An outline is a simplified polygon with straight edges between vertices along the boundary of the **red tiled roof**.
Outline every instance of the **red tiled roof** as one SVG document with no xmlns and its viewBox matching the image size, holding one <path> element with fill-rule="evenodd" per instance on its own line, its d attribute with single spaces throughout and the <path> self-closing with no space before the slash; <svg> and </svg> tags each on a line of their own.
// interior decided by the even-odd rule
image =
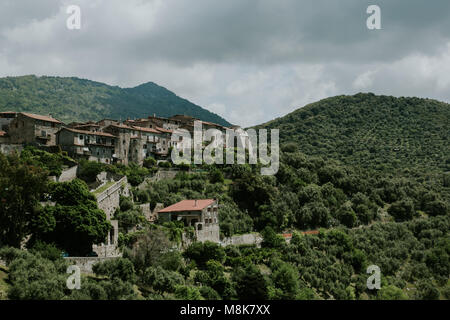
<svg viewBox="0 0 450 320">
<path fill-rule="evenodd" d="M 215 123 L 204 121 L 202 121 L 202 124 L 204 124 L 217 127 L 223 129 L 225 129 L 225 127 L 221 125 Z"/>
<path fill-rule="evenodd" d="M 186 211 L 200 211 L 202 210 L 216 201 L 213 199 L 202 199 L 200 200 L 183 200 L 177 203 L 163 209 L 158 212 L 159 213 L 175 212 Z"/>
<path fill-rule="evenodd" d="M 302 232 L 302 234 L 307 235 L 314 235 L 319 234 L 319 231 L 317 230 L 311 230 L 313 231 L 308 231 Z"/>
<path fill-rule="evenodd" d="M 83 134 L 89 135 L 93 135 L 109 137 L 115 137 L 115 136 L 109 133 L 101 132 L 97 132 L 82 130 L 70 128 L 65 127 L 60 130 L 67 130 L 71 132 Z"/>
<path fill-rule="evenodd" d="M 8 115 L 12 114 L 16 115 L 17 113 L 18 112 L 10 111 L 3 111 L 5 112 L 0 112 L 0 115 Z"/>
<path fill-rule="evenodd" d="M 120 123 L 121 124 L 114 124 L 114 123 L 110 125 L 112 127 L 121 128 L 123 129 L 134 130 L 136 130 L 131 127 Z"/>
<path fill-rule="evenodd" d="M 100 127 L 100 125 L 93 123 L 86 123 L 88 124 L 84 124 L 76 125 L 75 128 L 88 127 Z"/>
<path fill-rule="evenodd" d="M 159 127 L 156 127 L 157 130 L 161 132 L 170 133 L 174 132 L 172 131 L 174 130 L 170 130 Z"/>
<path fill-rule="evenodd" d="M 132 126 L 132 129 L 145 132 L 156 133 L 160 133 L 159 129 L 157 130 L 156 130 L 152 128 L 148 128 L 136 126 Z"/>
<path fill-rule="evenodd" d="M 49 116 L 45 116 L 33 114 L 29 113 L 21 112 L 21 114 L 27 117 L 38 120 L 50 122 L 57 123 L 62 123 L 62 122 L 56 119 Z"/>
</svg>

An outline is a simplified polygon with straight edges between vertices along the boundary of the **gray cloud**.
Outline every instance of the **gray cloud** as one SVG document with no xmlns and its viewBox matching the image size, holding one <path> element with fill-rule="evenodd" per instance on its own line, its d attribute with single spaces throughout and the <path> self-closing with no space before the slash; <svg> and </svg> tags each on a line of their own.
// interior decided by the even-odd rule
<svg viewBox="0 0 450 320">
<path fill-rule="evenodd" d="M 246 126 L 270 120 L 316 100 L 332 95 L 369 91 L 400 96 L 415 95 L 450 101 L 450 18 L 450 2 L 445 0 L 428 2 L 419 0 L 378 0 L 374 2 L 363 0 L 326 1 L 272 0 L 234 0 L 222 1 L 200 0 L 108 0 L 57 0 L 33 1 L 9 0 L 0 2 L 0 76 L 29 74 L 71 76 L 77 76 L 122 86 L 132 86 L 149 81 L 154 81 L 183 96 L 222 115 L 231 121 Z M 66 7 L 70 4 L 80 5 L 82 12 L 82 30 L 72 32 L 66 28 Z M 371 31 L 366 28 L 366 6 L 377 3 L 382 9 L 382 30 Z"/>
</svg>

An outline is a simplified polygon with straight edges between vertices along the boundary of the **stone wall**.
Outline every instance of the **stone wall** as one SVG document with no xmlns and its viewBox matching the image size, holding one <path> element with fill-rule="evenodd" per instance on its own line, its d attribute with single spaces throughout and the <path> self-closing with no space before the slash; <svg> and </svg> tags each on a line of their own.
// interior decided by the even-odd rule
<svg viewBox="0 0 450 320">
<path fill-rule="evenodd" d="M 158 170 L 152 178 L 153 181 L 158 181 L 164 179 L 174 179 L 175 177 L 175 176 L 181 171 L 172 169 L 170 170 Z"/>
<path fill-rule="evenodd" d="M 123 256 L 116 244 L 104 244 L 100 245 L 93 245 L 92 248 L 93 252 L 95 252 L 98 256 L 103 258 L 107 257 L 111 258 L 112 257 L 119 257 Z"/>
<path fill-rule="evenodd" d="M 217 243 L 221 242 L 220 241 L 220 234 L 219 225 L 217 224 L 205 225 L 204 223 L 202 230 L 196 230 L 196 237 L 197 241 L 203 242 L 205 241 L 209 241 Z"/>
<path fill-rule="evenodd" d="M 113 219 L 114 214 L 120 203 L 120 195 L 129 196 L 130 194 L 129 188 L 126 175 L 123 177 L 110 186 L 110 187 L 99 194 L 96 195 L 98 207 L 105 212 L 107 219 L 113 225 L 113 230 L 109 232 L 105 243 L 98 246 L 94 245 L 92 250 L 100 256 L 116 257 L 121 255 L 119 250 L 117 249 L 118 239 L 118 221 Z"/>
<path fill-rule="evenodd" d="M 223 246 L 232 245 L 255 245 L 259 248 L 263 239 L 260 234 L 256 233 L 250 233 L 252 234 L 236 235 L 231 237 L 225 238 L 221 241 L 221 245 Z"/>
<path fill-rule="evenodd" d="M 20 154 L 23 149 L 23 145 L 19 144 L 0 144 L 0 152 L 5 154 L 9 154 L 13 152 L 14 151 L 15 151 Z"/>
<path fill-rule="evenodd" d="M 105 212 L 109 220 L 113 217 L 115 211 L 119 206 L 120 195 L 129 196 L 129 191 L 128 184 L 126 176 L 123 176 L 120 180 L 116 182 L 107 189 L 101 193 L 96 195 L 98 206 L 101 209 Z"/>
<path fill-rule="evenodd" d="M 58 182 L 66 182 L 74 180 L 77 176 L 77 174 L 78 166 L 74 166 L 68 169 L 64 170 L 63 170 L 62 174 L 57 178 Z"/>
<path fill-rule="evenodd" d="M 117 257 L 66 257 L 65 259 L 71 263 L 76 265 L 81 268 L 80 269 L 82 273 L 93 273 L 92 268 L 96 263 L 102 262 L 108 260 L 114 259 Z"/>
</svg>

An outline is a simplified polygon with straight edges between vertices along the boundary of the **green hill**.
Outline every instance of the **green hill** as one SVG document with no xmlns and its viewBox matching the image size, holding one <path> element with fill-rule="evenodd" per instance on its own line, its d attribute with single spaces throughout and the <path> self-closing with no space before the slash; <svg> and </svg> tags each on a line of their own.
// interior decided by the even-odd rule
<svg viewBox="0 0 450 320">
<path fill-rule="evenodd" d="M 256 127 L 257 128 L 278 128 L 280 132 L 280 143 L 293 142 L 298 145 L 301 152 L 339 160 L 346 164 L 384 170 L 385 169 L 416 168 L 437 171 L 450 171 L 450 104 L 428 99 L 385 96 L 378 96 L 371 93 L 364 94 L 360 93 L 352 96 L 338 96 L 329 98 L 310 104 L 287 115 Z"/>
<path fill-rule="evenodd" d="M 30 76 L 0 78 L 0 111 L 24 111 L 42 114 L 50 114 L 64 122 L 95 120 L 106 118 L 120 119 L 144 117 L 154 114 L 164 117 L 168 117 L 177 114 L 186 114 L 204 120 L 227 126 L 231 125 L 225 119 L 194 104 L 185 99 L 179 97 L 172 92 L 151 82 L 132 88 L 122 88 L 88 80 L 75 78 L 49 77 L 37 77 L 32 75 Z"/>
</svg>

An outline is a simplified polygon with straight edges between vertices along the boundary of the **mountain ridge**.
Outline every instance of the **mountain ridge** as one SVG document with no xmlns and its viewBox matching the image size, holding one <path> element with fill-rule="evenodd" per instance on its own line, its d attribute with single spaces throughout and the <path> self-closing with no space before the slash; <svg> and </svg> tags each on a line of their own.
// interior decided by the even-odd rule
<svg viewBox="0 0 450 320">
<path fill-rule="evenodd" d="M 155 114 L 162 117 L 169 117 L 176 114 L 186 114 L 204 120 L 227 126 L 231 125 L 228 121 L 218 115 L 203 108 L 179 96 L 167 89 L 153 82 L 149 82 L 130 88 L 124 88 L 117 86 L 112 86 L 101 82 L 75 77 L 41 76 L 28 75 L 24 76 L 0 78 L 0 111 L 21 111 L 42 114 L 50 114 L 64 122 L 98 120 L 105 118 L 123 119 L 130 118 L 140 118 Z"/>
</svg>

